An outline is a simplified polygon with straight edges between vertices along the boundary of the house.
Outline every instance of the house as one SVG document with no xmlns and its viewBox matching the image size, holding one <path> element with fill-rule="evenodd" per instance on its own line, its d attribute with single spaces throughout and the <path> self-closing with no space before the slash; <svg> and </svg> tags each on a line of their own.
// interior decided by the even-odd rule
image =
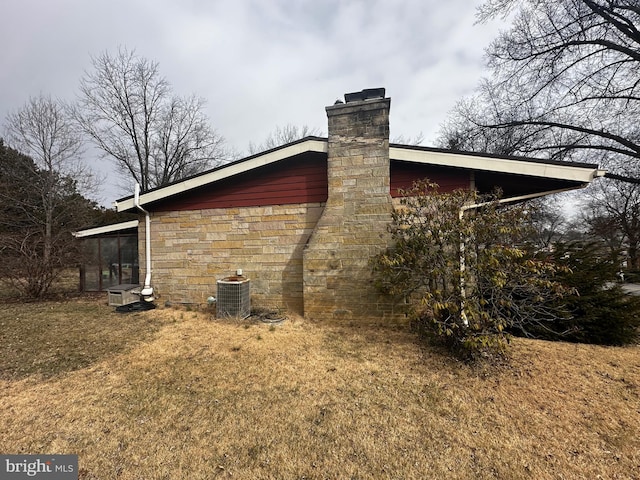
<svg viewBox="0 0 640 480">
<path fill-rule="evenodd" d="M 272 308 L 283 308 L 311 319 L 376 319 L 395 318 L 399 313 L 397 307 L 378 295 L 371 282 L 369 259 L 387 246 L 389 239 L 387 229 L 395 203 L 399 201 L 399 189 L 410 187 L 415 180 L 427 177 L 440 185 L 442 191 L 465 188 L 488 192 L 498 185 L 509 200 L 524 199 L 584 187 L 603 172 L 593 165 L 465 153 L 414 146 L 389 144 L 389 121 L 390 99 L 384 97 L 384 89 L 373 89 L 345 95 L 345 101 L 326 107 L 328 122 L 328 138 L 309 137 L 217 168 L 199 175 L 116 202 L 118 212 L 135 212 L 138 206 L 149 213 L 149 230 L 140 222 L 140 265 L 144 265 L 145 239 L 150 239 L 152 284 L 157 295 L 168 301 L 204 303 L 209 296 L 216 294 L 216 281 L 233 274 L 240 268 L 251 281 L 252 304 Z"/>
</svg>

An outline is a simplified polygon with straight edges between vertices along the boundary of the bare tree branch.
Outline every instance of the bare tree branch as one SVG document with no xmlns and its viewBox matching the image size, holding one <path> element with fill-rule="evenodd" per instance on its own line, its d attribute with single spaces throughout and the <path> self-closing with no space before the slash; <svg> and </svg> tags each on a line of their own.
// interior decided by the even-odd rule
<svg viewBox="0 0 640 480">
<path fill-rule="evenodd" d="M 74 116 L 84 131 L 105 156 L 113 159 L 125 178 L 133 178 L 144 191 L 171 183 L 204 170 L 222 162 L 224 155 L 223 140 L 210 126 L 204 111 L 205 101 L 196 97 L 181 98 L 172 94 L 168 81 L 160 75 L 158 63 L 136 55 L 135 51 L 121 49 L 113 56 L 106 52 L 92 59 L 93 71 L 85 74 L 80 83 L 79 105 L 74 111 Z"/>
<path fill-rule="evenodd" d="M 81 227 L 85 219 L 84 214 L 96 206 L 79 194 L 80 189 L 91 188 L 94 177 L 80 159 L 82 143 L 62 103 L 42 95 L 31 99 L 18 111 L 7 116 L 6 122 L 7 140 L 13 148 L 6 147 L 0 141 L 0 242 L 3 246 L 3 261 L 0 265 L 0 276 L 11 279 L 29 295 L 36 297 L 44 295 L 62 267 L 75 263 L 77 251 L 71 237 L 72 229 Z"/>
<path fill-rule="evenodd" d="M 296 125 L 288 124 L 282 127 L 277 125 L 274 130 L 267 136 L 264 141 L 258 144 L 250 143 L 249 146 L 249 154 L 251 155 L 275 148 L 309 136 L 320 136 L 322 133 L 316 128 L 309 127 L 308 125 Z"/>
<path fill-rule="evenodd" d="M 501 34 L 487 51 L 492 75 L 482 83 L 474 100 L 458 106 L 443 129 L 441 143 L 446 145 L 451 135 L 458 144 L 465 136 L 467 145 L 496 152 L 505 150 L 518 155 L 544 154 L 550 158 L 596 162 L 615 172 L 627 165 L 640 165 L 640 76 L 640 11 L 637 0 L 487 0 L 479 10 L 479 21 L 510 15 L 513 20 L 511 29 Z"/>
</svg>

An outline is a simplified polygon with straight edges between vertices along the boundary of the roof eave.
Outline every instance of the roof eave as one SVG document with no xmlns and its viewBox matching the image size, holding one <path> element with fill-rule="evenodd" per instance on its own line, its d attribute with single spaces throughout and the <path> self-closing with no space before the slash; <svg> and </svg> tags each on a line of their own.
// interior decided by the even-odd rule
<svg viewBox="0 0 640 480">
<path fill-rule="evenodd" d="M 73 236 L 77 238 L 83 238 L 88 237 L 130 229 L 137 228 L 139 224 L 139 220 L 134 220 L 125 222 L 98 227 L 92 228 L 75 232 L 73 232 Z"/>
<path fill-rule="evenodd" d="M 313 137 L 300 142 L 289 144 L 240 161 L 235 162 L 203 174 L 157 189 L 139 195 L 139 202 L 141 206 L 162 200 L 208 184 L 217 181 L 297 155 L 309 152 L 327 153 L 327 139 Z M 114 206 L 118 212 L 130 211 L 136 208 L 133 196 L 114 202 Z"/>
<path fill-rule="evenodd" d="M 477 154 L 407 146 L 391 145 L 389 151 L 390 159 L 399 161 L 461 168 L 479 171 L 513 174 L 568 181 L 576 184 L 575 188 L 581 188 L 589 184 L 597 177 L 604 176 L 606 172 L 595 165 L 564 162 L 547 162 L 543 160 Z M 328 149 L 327 139 L 316 137 L 310 137 L 218 168 L 200 175 L 160 188 L 141 194 L 138 200 L 141 206 L 153 203 L 217 181 L 297 155 L 309 152 L 327 153 Z M 130 211 L 136 208 L 132 196 L 113 202 L 118 212 Z"/>
<path fill-rule="evenodd" d="M 605 171 L 600 169 L 595 165 L 537 161 L 523 159 L 476 155 L 465 153 L 405 148 L 390 146 L 390 157 L 395 160 L 426 164 L 463 168 L 479 171 L 486 171 L 521 175 L 570 181 L 580 184 L 588 184 L 595 178 L 604 175 Z"/>
</svg>

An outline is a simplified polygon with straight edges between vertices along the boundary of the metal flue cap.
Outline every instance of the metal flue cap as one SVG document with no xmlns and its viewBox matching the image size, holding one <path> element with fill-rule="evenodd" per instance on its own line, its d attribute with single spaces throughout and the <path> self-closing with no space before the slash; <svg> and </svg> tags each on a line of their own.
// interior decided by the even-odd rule
<svg viewBox="0 0 640 480">
<path fill-rule="evenodd" d="M 345 102 L 348 103 L 357 101 L 361 101 L 375 99 L 384 98 L 385 94 L 385 88 L 371 88 L 369 89 L 364 89 L 359 92 L 349 93 L 345 94 Z"/>
</svg>

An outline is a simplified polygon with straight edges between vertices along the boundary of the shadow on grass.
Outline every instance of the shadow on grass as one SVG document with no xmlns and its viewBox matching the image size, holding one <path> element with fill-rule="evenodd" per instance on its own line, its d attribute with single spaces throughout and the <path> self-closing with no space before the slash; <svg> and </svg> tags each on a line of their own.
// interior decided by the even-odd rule
<svg viewBox="0 0 640 480">
<path fill-rule="evenodd" d="M 159 317 L 137 313 L 117 314 L 112 307 L 108 307 L 102 297 L 98 299 L 90 298 L 55 302 L 51 301 L 34 303 L 0 303 L 0 379 L 15 380 L 34 375 L 50 378 L 68 372 L 85 368 L 110 356 L 121 352 L 139 342 L 151 337 L 166 321 Z"/>
</svg>

